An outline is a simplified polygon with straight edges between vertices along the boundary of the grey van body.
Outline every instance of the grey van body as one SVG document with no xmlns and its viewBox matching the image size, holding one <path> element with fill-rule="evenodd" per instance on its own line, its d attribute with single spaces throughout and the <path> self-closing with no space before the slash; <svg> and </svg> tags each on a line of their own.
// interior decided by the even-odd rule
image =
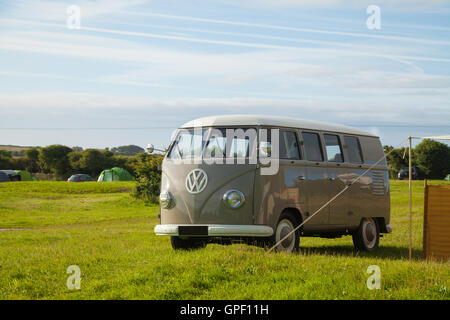
<svg viewBox="0 0 450 320">
<path fill-rule="evenodd" d="M 266 116 L 244 115 L 227 115 L 197 119 L 181 126 L 170 146 L 162 165 L 161 195 L 165 201 L 170 196 L 170 204 L 160 210 L 160 224 L 155 227 L 155 234 L 177 237 L 272 237 L 283 212 L 289 211 L 301 223 L 361 174 L 385 155 L 379 138 L 368 132 L 348 127 L 306 120 Z M 170 156 L 178 135 L 184 130 L 190 130 L 199 126 L 207 131 L 213 128 L 232 128 L 279 129 L 280 133 L 294 141 L 298 151 L 294 151 L 295 156 L 290 158 L 280 158 L 278 172 L 274 175 L 260 175 L 262 167 L 260 163 L 228 164 L 209 164 L 201 162 L 184 164 L 177 163 Z M 363 218 L 371 218 L 377 222 L 380 234 L 391 232 L 390 219 L 390 196 L 387 164 L 384 158 L 380 163 L 355 183 L 344 193 L 305 224 L 300 231 L 302 236 L 336 237 L 354 233 L 359 227 Z M 224 205 L 224 195 L 231 190 L 238 190 L 245 201 L 237 210 Z M 205 174 L 201 192 L 188 192 L 193 180 L 186 181 L 197 175 L 202 179 Z M 326 152 L 335 154 L 332 160 Z"/>
</svg>

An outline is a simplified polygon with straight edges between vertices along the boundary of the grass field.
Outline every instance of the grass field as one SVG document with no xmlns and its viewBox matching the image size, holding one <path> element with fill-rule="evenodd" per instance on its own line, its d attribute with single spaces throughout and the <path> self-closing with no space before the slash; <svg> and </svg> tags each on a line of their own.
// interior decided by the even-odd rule
<svg viewBox="0 0 450 320">
<path fill-rule="evenodd" d="M 379 250 L 374 253 L 358 253 L 353 250 L 351 237 L 336 239 L 301 238 L 302 251 L 298 254 L 266 253 L 265 249 L 238 244 L 228 246 L 210 245 L 205 249 L 187 252 L 176 252 L 171 249 L 168 238 L 153 235 L 153 228 L 157 223 L 158 208 L 146 206 L 130 197 L 129 190 L 134 183 L 100 183 L 34 182 L 0 183 L 0 299 L 450 299 L 450 263 L 422 261 L 423 195 L 423 181 L 414 182 L 413 245 L 414 261 L 408 262 L 408 181 L 391 181 L 391 220 L 395 232 L 382 238 Z M 381 290 L 369 290 L 366 285 L 367 269 L 371 265 L 378 265 L 381 270 Z M 81 268 L 81 290 L 69 290 L 66 285 L 68 275 L 66 271 L 71 264 Z"/>
</svg>

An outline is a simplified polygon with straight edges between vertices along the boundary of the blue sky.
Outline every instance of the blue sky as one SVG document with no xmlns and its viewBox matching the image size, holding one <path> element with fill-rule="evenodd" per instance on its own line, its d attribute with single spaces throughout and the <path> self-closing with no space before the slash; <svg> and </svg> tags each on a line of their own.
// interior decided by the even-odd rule
<svg viewBox="0 0 450 320">
<path fill-rule="evenodd" d="M 282 115 L 345 124 L 379 134 L 384 144 L 396 145 L 410 135 L 419 136 L 450 134 L 450 0 L 415 1 L 270 0 L 162 1 L 141 0 L 65 1 L 38 1 L 0 1 L 0 144 L 37 145 L 61 144 L 103 148 L 127 144 L 166 146 L 173 131 L 181 124 L 195 118 L 209 115 L 243 113 Z M 377 4 L 381 11 L 381 29 L 368 29 L 366 7 Z M 67 8 L 76 4 L 81 10 L 81 29 L 67 29 Z"/>
</svg>

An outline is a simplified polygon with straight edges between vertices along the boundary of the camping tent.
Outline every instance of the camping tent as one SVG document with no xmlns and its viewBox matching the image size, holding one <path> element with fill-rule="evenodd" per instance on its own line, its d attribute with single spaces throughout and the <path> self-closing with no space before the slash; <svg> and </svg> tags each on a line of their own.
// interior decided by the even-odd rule
<svg viewBox="0 0 450 320">
<path fill-rule="evenodd" d="M 0 170 L 0 171 L 8 176 L 10 182 L 11 181 L 33 181 L 31 174 L 27 171 L 23 170 Z"/>
<path fill-rule="evenodd" d="M 100 182 L 121 181 L 130 181 L 134 180 L 133 176 L 127 171 L 124 169 L 117 167 L 113 167 L 115 168 L 105 170 L 101 172 L 100 176 L 99 176 L 97 181 Z"/>
<path fill-rule="evenodd" d="M 9 176 L 7 174 L 2 171 L 0 171 L 0 182 L 6 182 L 10 181 Z"/>
<path fill-rule="evenodd" d="M 7 175 L 10 181 L 20 181 L 21 179 L 20 174 L 19 174 L 14 170 L 2 170 L 0 171 Z"/>
</svg>

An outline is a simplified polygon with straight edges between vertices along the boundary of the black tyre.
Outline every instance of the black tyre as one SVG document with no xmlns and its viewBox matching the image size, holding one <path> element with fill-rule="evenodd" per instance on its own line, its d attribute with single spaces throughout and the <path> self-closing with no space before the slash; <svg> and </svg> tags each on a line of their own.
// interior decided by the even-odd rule
<svg viewBox="0 0 450 320">
<path fill-rule="evenodd" d="M 171 236 L 171 244 L 173 249 L 178 250 L 189 250 L 198 249 L 206 247 L 207 243 L 206 239 L 202 238 L 195 237 L 189 238 L 181 238 L 177 236 Z"/>
<path fill-rule="evenodd" d="M 274 245 L 295 229 L 298 225 L 297 219 L 295 217 L 291 212 L 284 212 L 280 217 L 279 221 L 276 228 L 271 240 L 272 245 Z M 278 252 L 285 252 L 290 253 L 298 251 L 299 247 L 300 237 L 300 230 L 297 230 L 279 244 L 274 250 Z"/>
<path fill-rule="evenodd" d="M 379 227 L 376 220 L 372 218 L 365 218 L 362 219 L 359 227 L 356 232 L 352 236 L 354 245 L 357 250 L 364 251 L 373 251 L 377 249 L 379 245 L 380 234 L 379 231 Z"/>
</svg>

